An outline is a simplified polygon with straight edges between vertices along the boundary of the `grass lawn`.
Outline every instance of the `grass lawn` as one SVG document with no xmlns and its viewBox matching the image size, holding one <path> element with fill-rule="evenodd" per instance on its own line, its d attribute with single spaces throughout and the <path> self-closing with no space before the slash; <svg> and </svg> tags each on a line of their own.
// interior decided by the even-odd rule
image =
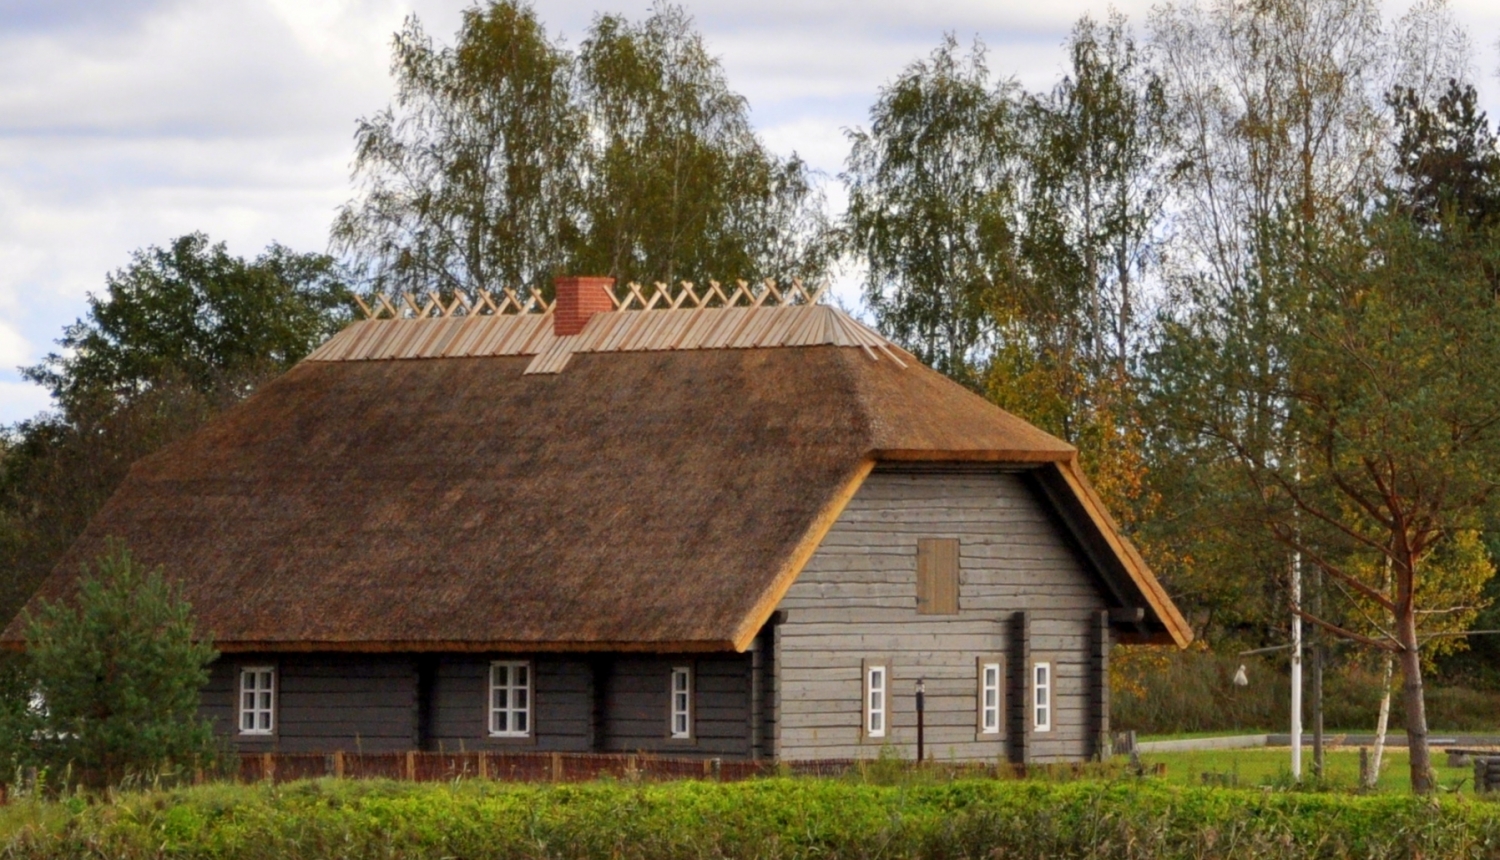
<svg viewBox="0 0 1500 860">
<path fill-rule="evenodd" d="M 1227 775 L 1222 777 L 1243 788 L 1265 785 L 1284 785 L 1290 783 L 1290 750 L 1286 748 L 1256 748 L 1256 749 L 1150 753 L 1143 753 L 1141 757 L 1145 764 L 1166 763 L 1166 783 L 1182 785 L 1205 785 L 1203 774 Z M 1327 780 L 1330 787 L 1352 789 L 1358 784 L 1359 754 L 1357 748 L 1336 748 L 1326 752 Z M 1386 748 L 1378 788 L 1384 792 L 1405 792 L 1409 790 L 1408 753 L 1404 746 Z M 1432 756 L 1439 785 L 1450 790 L 1461 785 L 1464 794 L 1472 792 L 1472 767 L 1451 768 L 1447 766 L 1447 754 L 1435 748 Z M 1304 780 L 1312 774 L 1312 751 L 1305 746 L 1303 758 Z"/>
</svg>

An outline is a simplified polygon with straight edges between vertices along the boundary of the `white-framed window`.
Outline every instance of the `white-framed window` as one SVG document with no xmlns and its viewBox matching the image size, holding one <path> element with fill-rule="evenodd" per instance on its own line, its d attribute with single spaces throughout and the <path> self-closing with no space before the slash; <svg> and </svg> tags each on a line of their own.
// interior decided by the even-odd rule
<svg viewBox="0 0 1500 860">
<path fill-rule="evenodd" d="M 1033 665 L 1033 692 L 1034 730 L 1038 732 L 1050 732 L 1051 722 L 1052 698 L 1050 694 L 1052 683 L 1050 668 L 1050 663 L 1040 662 Z"/>
<path fill-rule="evenodd" d="M 275 668 L 271 666 L 242 666 L 240 670 L 239 733 L 243 735 L 272 735 L 275 728 L 275 709 L 276 685 Z"/>
<path fill-rule="evenodd" d="M 678 666 L 672 668 L 670 682 L 670 737 L 676 739 L 687 739 L 692 737 L 692 672 L 690 666 Z"/>
<path fill-rule="evenodd" d="M 981 734 L 999 734 L 1001 730 L 1001 664 L 997 662 L 981 662 L 980 667 L 979 723 Z"/>
<path fill-rule="evenodd" d="M 496 661 L 491 664 L 489 688 L 489 732 L 491 737 L 529 737 L 532 729 L 531 712 L 531 668 L 528 661 Z"/>
<path fill-rule="evenodd" d="M 888 695 L 888 668 L 884 665 L 866 665 L 865 702 L 865 727 L 867 736 L 873 738 L 885 738 L 887 727 Z"/>
</svg>

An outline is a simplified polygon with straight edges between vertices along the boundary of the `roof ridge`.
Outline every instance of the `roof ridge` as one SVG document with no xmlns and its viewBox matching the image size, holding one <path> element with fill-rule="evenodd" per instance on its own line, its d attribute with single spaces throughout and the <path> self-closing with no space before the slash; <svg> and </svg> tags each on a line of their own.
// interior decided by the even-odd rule
<svg viewBox="0 0 1500 860">
<path fill-rule="evenodd" d="M 676 308 L 629 309 L 593 314 L 578 334 L 558 336 L 554 331 L 549 312 L 526 312 L 457 316 L 421 316 L 359 320 L 339 332 L 308 356 L 307 361 L 343 361 L 478 357 L 534 357 L 525 373 L 558 373 L 565 368 L 574 354 L 797 347 L 831 345 L 862 350 L 871 360 L 890 359 L 898 368 L 906 368 L 910 356 L 889 340 L 833 305 L 806 303 L 771 305 L 724 304 L 688 307 L 686 303 Z"/>
</svg>

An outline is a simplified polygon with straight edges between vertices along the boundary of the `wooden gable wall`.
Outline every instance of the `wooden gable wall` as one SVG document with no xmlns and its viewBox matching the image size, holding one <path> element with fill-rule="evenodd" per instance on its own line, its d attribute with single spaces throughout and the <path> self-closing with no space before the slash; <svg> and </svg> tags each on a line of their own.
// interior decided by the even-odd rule
<svg viewBox="0 0 1500 860">
<path fill-rule="evenodd" d="M 1100 585 L 1025 474 L 990 468 L 880 467 L 861 486 L 781 602 L 775 640 L 776 682 L 773 698 L 775 750 L 783 760 L 872 757 L 888 742 L 908 758 L 915 756 L 915 684 L 920 677 L 926 681 L 926 753 L 936 759 L 1043 761 L 1077 760 L 1093 755 L 1107 722 L 1105 597 Z M 933 615 L 919 608 L 918 565 L 933 563 L 931 539 L 957 539 L 960 571 L 957 614 Z M 1003 657 L 1007 677 L 1005 700 L 1009 708 L 1000 736 L 982 735 L 977 728 L 977 658 Z M 873 660 L 889 662 L 890 730 L 883 741 L 863 737 L 863 667 Z M 1028 718 L 1030 665 L 1049 661 L 1054 675 L 1052 730 L 1033 732 Z"/>
</svg>

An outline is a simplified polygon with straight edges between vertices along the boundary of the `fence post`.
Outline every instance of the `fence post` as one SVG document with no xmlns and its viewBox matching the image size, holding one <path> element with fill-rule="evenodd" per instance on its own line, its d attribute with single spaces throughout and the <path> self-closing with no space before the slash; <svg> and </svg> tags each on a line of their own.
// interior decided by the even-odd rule
<svg viewBox="0 0 1500 860">
<path fill-rule="evenodd" d="M 560 783 L 563 779 L 563 762 L 561 753 L 554 751 L 551 755 L 551 781 Z"/>
<path fill-rule="evenodd" d="M 722 759 L 716 757 L 710 760 L 711 768 L 711 776 L 714 781 L 722 781 Z"/>
<path fill-rule="evenodd" d="M 405 774 L 407 781 L 416 781 L 415 752 L 410 750 L 406 752 L 405 769 Z"/>
<path fill-rule="evenodd" d="M 488 779 L 489 775 L 488 768 L 488 753 L 482 750 L 477 753 L 478 757 L 478 774 L 481 779 Z"/>
<path fill-rule="evenodd" d="M 266 752 L 261 755 L 262 780 L 274 782 L 275 768 L 274 753 Z"/>
<path fill-rule="evenodd" d="M 345 766 L 344 753 L 340 751 L 333 752 L 333 774 L 335 778 L 342 779 L 345 775 Z"/>
</svg>

